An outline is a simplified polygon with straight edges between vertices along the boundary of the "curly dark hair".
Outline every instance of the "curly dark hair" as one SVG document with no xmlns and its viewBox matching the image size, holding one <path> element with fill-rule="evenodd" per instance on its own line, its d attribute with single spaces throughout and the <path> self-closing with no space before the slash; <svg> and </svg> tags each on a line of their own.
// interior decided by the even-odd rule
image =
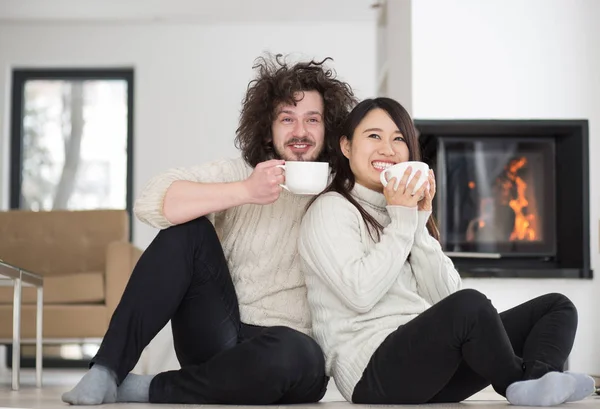
<svg viewBox="0 0 600 409">
<path fill-rule="evenodd" d="M 274 158 L 272 125 L 276 115 L 275 109 L 281 103 L 295 105 L 298 101 L 294 97 L 297 92 L 308 91 L 317 91 L 322 95 L 324 103 L 324 116 L 325 138 L 323 150 L 317 160 L 330 162 L 335 148 L 334 144 L 338 144 L 341 127 L 351 109 L 357 102 L 352 90 L 348 84 L 337 79 L 334 71 L 326 67 L 325 63 L 332 59 L 328 57 L 321 61 L 300 62 L 290 66 L 280 53 L 273 58 L 259 57 L 252 68 L 257 71 L 257 77 L 249 83 L 247 91 L 243 100 L 239 126 L 236 132 L 235 146 L 242 151 L 242 158 L 254 168 L 258 163 Z"/>
</svg>

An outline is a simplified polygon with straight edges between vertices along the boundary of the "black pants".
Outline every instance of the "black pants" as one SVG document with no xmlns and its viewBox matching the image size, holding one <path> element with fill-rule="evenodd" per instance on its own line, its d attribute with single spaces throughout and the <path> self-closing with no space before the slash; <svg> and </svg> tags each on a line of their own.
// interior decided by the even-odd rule
<svg viewBox="0 0 600 409">
<path fill-rule="evenodd" d="M 463 400 L 491 384 L 498 393 L 505 396 L 506 388 L 515 381 L 539 378 L 549 371 L 561 371 L 572 348 L 577 326 L 577 311 L 571 301 L 561 294 L 549 294 L 535 299 L 499 314 L 484 295 L 474 290 L 463 290 L 449 296 L 388 336 L 373 355 L 353 393 L 352 399 L 355 403 L 416 404 L 423 403 L 458 402 Z"/>
<path fill-rule="evenodd" d="M 158 374 L 150 384 L 150 401 L 158 403 L 209 404 L 280 404 L 317 402 L 324 396 L 327 384 L 323 352 L 312 338 L 287 327 L 256 327 L 241 323 L 237 298 L 222 248 L 213 226 L 207 218 L 202 218 L 161 231 L 143 254 L 135 267 L 119 304 L 115 311 L 98 353 L 91 361 L 111 369 L 117 374 L 119 385 L 137 363 L 143 350 L 161 329 L 171 320 L 175 350 L 182 369 Z"/>
</svg>

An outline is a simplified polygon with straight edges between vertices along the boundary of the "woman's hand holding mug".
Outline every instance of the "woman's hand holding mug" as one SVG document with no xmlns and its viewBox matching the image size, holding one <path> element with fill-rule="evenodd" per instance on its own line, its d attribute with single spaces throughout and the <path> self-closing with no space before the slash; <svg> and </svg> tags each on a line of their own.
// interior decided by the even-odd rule
<svg viewBox="0 0 600 409">
<path fill-rule="evenodd" d="M 399 183 L 397 189 L 396 187 L 397 181 L 395 177 L 389 180 L 383 191 L 385 197 L 388 205 L 394 205 L 408 207 L 416 207 L 421 199 L 424 197 L 427 187 L 427 183 L 423 183 L 421 187 L 413 194 L 415 188 L 420 178 L 421 172 L 420 170 L 416 172 L 415 176 L 407 183 L 412 173 L 412 167 L 409 166 L 405 171 Z"/>
<path fill-rule="evenodd" d="M 424 184 L 429 186 L 429 188 L 425 190 L 424 194 L 425 194 L 424 198 L 418 202 L 418 210 L 423 211 L 432 211 L 432 204 L 436 191 L 436 185 L 434 172 L 430 168 L 429 172 L 428 183 Z"/>
</svg>

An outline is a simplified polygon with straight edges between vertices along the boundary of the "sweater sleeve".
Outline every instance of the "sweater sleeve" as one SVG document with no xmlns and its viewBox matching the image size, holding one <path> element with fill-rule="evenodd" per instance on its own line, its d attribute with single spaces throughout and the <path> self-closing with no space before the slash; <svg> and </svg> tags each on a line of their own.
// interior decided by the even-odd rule
<svg viewBox="0 0 600 409">
<path fill-rule="evenodd" d="M 429 211 L 418 211 L 418 224 L 413 247 L 411 251 L 411 256 L 410 261 L 419 289 L 419 293 L 429 302 L 433 305 L 449 295 L 461 289 L 461 279 L 450 258 L 445 255 L 438 241 L 431 236 L 427 229 L 426 224 L 431 214 Z"/>
<path fill-rule="evenodd" d="M 163 212 L 163 205 L 166 192 L 173 182 L 181 180 L 205 183 L 221 183 L 232 182 L 244 179 L 243 165 L 240 160 L 236 162 L 235 160 L 222 160 L 187 168 L 177 168 L 171 169 L 150 179 L 146 184 L 134 204 L 134 213 L 139 220 L 155 228 L 164 229 L 174 225 L 166 219 Z M 208 215 L 209 219 L 214 223 L 215 214 Z"/>
<path fill-rule="evenodd" d="M 366 229 L 362 217 L 356 208 L 343 197 L 332 195 L 325 195 L 316 200 L 309 209 L 303 220 L 299 240 L 299 252 L 308 270 L 304 273 L 317 275 L 340 299 L 347 307 L 358 313 L 365 313 L 371 310 L 387 292 L 396 280 L 411 250 L 417 224 L 417 209 L 397 206 L 387 206 L 392 221 L 384 230 L 379 242 L 371 246 L 364 242 L 360 227 Z"/>
</svg>

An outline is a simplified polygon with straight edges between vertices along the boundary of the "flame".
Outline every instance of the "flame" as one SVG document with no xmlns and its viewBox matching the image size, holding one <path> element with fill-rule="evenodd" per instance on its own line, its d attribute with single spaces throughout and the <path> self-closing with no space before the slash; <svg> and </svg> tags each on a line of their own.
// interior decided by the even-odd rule
<svg viewBox="0 0 600 409">
<path fill-rule="evenodd" d="M 466 232 L 466 239 L 470 242 L 478 240 L 478 235 L 489 238 L 494 237 L 502 241 L 537 241 L 542 234 L 539 228 L 537 207 L 535 197 L 535 192 L 528 188 L 527 182 L 518 174 L 521 169 L 527 165 L 527 159 L 523 157 L 518 157 L 509 162 L 500 176 L 494 182 L 493 195 L 481 198 L 477 217 L 469 222 Z M 504 230 L 497 225 L 506 219 L 502 216 L 506 213 L 498 210 L 498 206 L 511 209 L 514 214 L 514 223 L 511 231 L 507 238 L 502 232 L 502 238 L 494 235 Z M 467 186 L 473 190 L 476 186 L 475 181 L 468 181 Z M 500 214 L 500 219 L 495 218 Z"/>
<path fill-rule="evenodd" d="M 536 229 L 537 219 L 535 212 L 526 212 L 529 203 L 526 197 L 527 183 L 516 173 L 527 164 L 527 160 L 524 156 L 510 162 L 506 169 L 506 178 L 502 183 L 503 193 L 505 198 L 512 197 L 511 192 L 516 185 L 516 197 L 508 200 L 508 206 L 515 212 L 515 218 L 513 230 L 509 238 L 510 241 L 532 241 L 537 239 Z"/>
</svg>

